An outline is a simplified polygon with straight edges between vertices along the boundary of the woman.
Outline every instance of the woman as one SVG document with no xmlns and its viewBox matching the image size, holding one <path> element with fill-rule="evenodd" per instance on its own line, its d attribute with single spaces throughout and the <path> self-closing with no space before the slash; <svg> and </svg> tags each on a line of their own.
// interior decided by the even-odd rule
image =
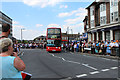
<svg viewBox="0 0 120 80">
<path fill-rule="evenodd" d="M 13 49 L 12 44 L 13 46 L 12 40 L 8 38 L 3 38 L 5 39 L 1 39 L 0 42 L 0 49 L 1 53 L 0 54 L 0 60 L 1 58 L 0 63 L 1 66 L 0 67 L 3 67 L 1 68 L 0 69 L 2 69 L 2 78 L 21 78 L 22 80 L 21 71 L 23 71 L 25 69 L 25 65 L 23 61 L 17 56 L 17 53 L 13 53 Z M 12 55 L 14 56 L 11 56 Z"/>
<path fill-rule="evenodd" d="M 111 53 L 110 46 L 110 42 L 107 42 L 106 47 L 107 47 L 106 50 L 107 55 L 110 55 Z"/>
</svg>

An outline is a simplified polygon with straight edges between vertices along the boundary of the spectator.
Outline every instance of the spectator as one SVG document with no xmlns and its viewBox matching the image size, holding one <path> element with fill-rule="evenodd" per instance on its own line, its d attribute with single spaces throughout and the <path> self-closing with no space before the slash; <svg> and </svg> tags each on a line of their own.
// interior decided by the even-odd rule
<svg viewBox="0 0 120 80">
<path fill-rule="evenodd" d="M 115 55 L 114 49 L 115 45 L 112 39 L 110 44 L 111 50 L 111 54 L 114 55 Z"/>
<path fill-rule="evenodd" d="M 107 42 L 106 48 L 107 46 L 106 51 L 107 55 L 110 55 L 111 53 L 111 52 L 110 48 L 111 50 L 110 46 L 110 42 Z"/>
<path fill-rule="evenodd" d="M 117 39 L 114 45 L 115 45 L 115 50 L 116 56 L 120 56 L 119 49 L 119 41 Z"/>
<path fill-rule="evenodd" d="M 0 34 L 0 38 L 8 38 L 8 37 L 10 33 L 10 25 L 8 24 L 2 24 L 2 34 Z"/>
<path fill-rule="evenodd" d="M 77 44 L 75 42 L 74 47 L 74 52 L 76 52 L 76 50 Z"/>
<path fill-rule="evenodd" d="M 77 44 L 76 48 L 76 52 L 79 52 L 79 42 L 77 42 L 76 46 Z"/>
<path fill-rule="evenodd" d="M 1 67 L 0 70 L 2 67 L 2 78 L 22 78 L 21 74 L 21 70 L 22 72 L 25 68 L 25 65 L 23 61 L 16 55 L 18 54 L 14 52 L 13 54 L 13 48 L 12 45 L 13 45 L 12 40 L 11 40 L 8 38 L 3 38 L 5 39 L 1 39 L 0 42 L 0 50 L 3 52 L 0 53 L 0 57 L 2 60 L 1 62 L 0 60 L 0 64 L 2 64 L 0 67 Z M 12 57 L 11 54 L 12 54 L 14 55 Z"/>
</svg>

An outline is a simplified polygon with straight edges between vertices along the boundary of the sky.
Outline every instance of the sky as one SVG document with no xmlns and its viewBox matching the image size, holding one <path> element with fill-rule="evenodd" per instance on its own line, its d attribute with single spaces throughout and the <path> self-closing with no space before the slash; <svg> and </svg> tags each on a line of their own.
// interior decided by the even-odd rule
<svg viewBox="0 0 120 80">
<path fill-rule="evenodd" d="M 69 31 L 70 35 L 72 33 L 76 34 L 84 32 L 84 27 L 83 20 L 87 14 L 87 10 L 85 8 L 89 6 L 91 4 L 92 0 L 91 1 L 89 0 L 84 2 L 83 0 L 79 1 L 76 0 L 72 1 L 73 0 L 69 1 L 61 0 L 62 1 L 56 0 L 21 0 L 16 0 L 8 1 L 3 0 L 1 4 L 2 4 L 2 6 L 1 11 L 11 18 L 12 18 L 13 22 L 12 27 L 13 25 L 13 36 L 18 39 L 21 39 L 21 29 L 25 29 L 23 30 L 22 31 L 23 35 L 22 35 L 24 40 L 32 40 L 37 37 L 42 35 L 46 36 L 46 32 L 48 27 L 59 27 L 61 28 L 63 33 L 65 33 L 67 31 L 67 27 L 69 27 Z M 72 30 L 74 32 L 71 32 L 71 28 Z"/>
</svg>

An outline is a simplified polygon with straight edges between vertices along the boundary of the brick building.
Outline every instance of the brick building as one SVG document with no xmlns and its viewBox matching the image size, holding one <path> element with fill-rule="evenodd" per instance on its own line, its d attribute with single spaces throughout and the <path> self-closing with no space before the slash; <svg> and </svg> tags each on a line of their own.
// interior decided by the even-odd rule
<svg viewBox="0 0 120 80">
<path fill-rule="evenodd" d="M 10 38 L 11 36 L 12 38 L 12 19 L 0 11 L 0 35 L 2 32 L 2 23 L 5 23 L 10 24 L 11 28 Z"/>
<path fill-rule="evenodd" d="M 108 1 L 104 2 L 99 1 L 97 2 L 95 1 L 86 8 L 88 12 L 88 14 L 83 21 L 84 23 L 84 31 L 88 33 L 88 41 L 106 40 L 120 40 L 120 35 L 119 37 L 120 33 L 120 0 L 118 3 L 118 0 L 110 0 L 107 2 Z"/>
<path fill-rule="evenodd" d="M 68 40 L 68 36 L 70 41 L 75 40 L 79 40 L 80 34 L 79 33 L 77 34 L 72 34 L 62 33 L 62 40 Z"/>
</svg>

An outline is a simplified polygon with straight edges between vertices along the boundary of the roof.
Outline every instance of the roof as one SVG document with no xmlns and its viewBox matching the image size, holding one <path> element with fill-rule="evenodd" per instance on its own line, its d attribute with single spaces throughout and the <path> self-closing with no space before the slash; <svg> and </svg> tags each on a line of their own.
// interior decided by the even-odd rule
<svg viewBox="0 0 120 80">
<path fill-rule="evenodd" d="M 1 14 L 5 16 L 9 19 L 12 20 L 12 19 L 5 14 L 0 11 Z"/>
<path fill-rule="evenodd" d="M 91 3 L 86 9 L 90 8 L 91 6 L 96 4 L 97 2 L 96 3 L 95 1 Z"/>
</svg>

